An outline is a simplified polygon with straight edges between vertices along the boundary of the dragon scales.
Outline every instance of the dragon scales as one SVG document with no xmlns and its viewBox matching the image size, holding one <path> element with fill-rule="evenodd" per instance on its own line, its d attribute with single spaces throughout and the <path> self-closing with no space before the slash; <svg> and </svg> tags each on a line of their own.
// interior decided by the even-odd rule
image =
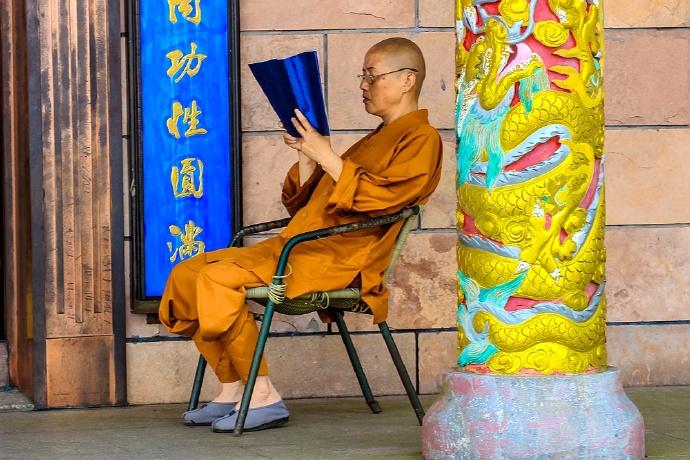
<svg viewBox="0 0 690 460">
<path fill-rule="evenodd" d="M 602 84 L 603 44 L 602 6 L 599 0 L 456 0 L 457 66 L 457 228 L 459 365 L 468 370 L 501 374 L 530 373 L 582 373 L 606 367 L 604 271 L 605 258 L 604 233 L 603 89 Z"/>
</svg>

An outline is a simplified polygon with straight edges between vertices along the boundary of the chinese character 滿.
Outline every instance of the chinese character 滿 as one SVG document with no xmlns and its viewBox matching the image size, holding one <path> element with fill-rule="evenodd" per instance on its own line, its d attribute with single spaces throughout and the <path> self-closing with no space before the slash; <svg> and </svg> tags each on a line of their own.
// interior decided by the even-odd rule
<svg viewBox="0 0 690 460">
<path fill-rule="evenodd" d="M 192 196 L 198 198 L 203 197 L 203 170 L 204 166 L 202 161 L 197 158 L 186 158 L 181 161 L 181 167 L 173 166 L 171 173 L 171 183 L 175 198 L 183 198 Z M 198 168 L 193 165 L 196 163 Z"/>
<path fill-rule="evenodd" d="M 170 234 L 179 240 L 176 244 L 169 242 L 167 244 L 169 250 L 172 254 L 169 258 L 170 262 L 174 263 L 179 256 L 180 261 L 204 252 L 205 246 L 204 241 L 196 241 L 196 237 L 202 232 L 201 228 L 195 225 L 196 224 L 190 219 L 184 227 L 184 233 L 177 225 L 170 225 L 169 230 Z"/>
<path fill-rule="evenodd" d="M 196 42 L 191 42 L 190 47 L 190 52 L 186 55 L 180 50 L 174 50 L 167 53 L 166 56 L 170 61 L 170 66 L 166 72 L 169 77 L 172 78 L 176 75 L 175 82 L 178 82 L 186 75 L 193 77 L 199 72 L 202 62 L 207 56 L 196 52 L 197 46 Z"/>
</svg>

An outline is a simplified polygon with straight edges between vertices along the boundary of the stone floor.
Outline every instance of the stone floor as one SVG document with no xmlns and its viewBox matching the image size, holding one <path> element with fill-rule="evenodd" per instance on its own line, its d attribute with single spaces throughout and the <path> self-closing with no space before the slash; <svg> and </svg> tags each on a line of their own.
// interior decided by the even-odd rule
<svg viewBox="0 0 690 460">
<path fill-rule="evenodd" d="M 57 460 L 77 458 L 84 459 L 226 459 L 407 459 L 420 458 L 419 427 L 406 399 L 402 397 L 384 397 L 380 399 L 383 413 L 372 415 L 362 400 L 352 398 L 287 401 L 291 412 L 291 423 L 280 429 L 246 434 L 239 439 L 231 435 L 212 433 L 208 427 L 189 428 L 180 424 L 179 415 L 183 405 L 138 406 L 134 407 L 22 412 L 18 411 L 0 412 L 0 459 L 42 459 Z M 644 416 L 647 429 L 647 456 L 657 458 L 690 458 L 690 387 L 657 387 L 653 388 L 632 388 L 627 391 Z M 435 398 L 428 395 L 422 399 L 427 408 Z"/>
</svg>

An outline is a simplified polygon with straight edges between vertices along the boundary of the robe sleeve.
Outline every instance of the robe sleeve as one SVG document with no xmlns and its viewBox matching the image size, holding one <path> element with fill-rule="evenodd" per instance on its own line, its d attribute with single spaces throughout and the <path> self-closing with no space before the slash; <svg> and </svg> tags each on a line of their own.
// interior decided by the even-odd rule
<svg viewBox="0 0 690 460">
<path fill-rule="evenodd" d="M 398 145 L 388 165 L 381 171 L 375 174 L 368 171 L 351 159 L 344 159 L 342 172 L 336 183 L 326 206 L 326 211 L 330 213 L 341 212 L 362 212 L 374 217 L 396 212 L 406 206 L 425 200 L 435 188 L 440 178 L 442 145 L 439 133 L 429 126 L 428 129 L 418 129 Z"/>
<path fill-rule="evenodd" d="M 299 173 L 299 163 L 297 162 L 292 166 L 288 172 L 284 182 L 281 198 L 282 203 L 287 210 L 290 216 L 294 216 L 308 201 L 313 191 L 324 173 L 323 169 L 319 165 L 305 183 L 300 186 Z"/>
</svg>

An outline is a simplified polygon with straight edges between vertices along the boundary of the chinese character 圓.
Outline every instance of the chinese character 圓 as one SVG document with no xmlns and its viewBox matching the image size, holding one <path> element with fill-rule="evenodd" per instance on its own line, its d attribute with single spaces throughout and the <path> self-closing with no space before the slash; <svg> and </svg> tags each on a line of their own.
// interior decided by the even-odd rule
<svg viewBox="0 0 690 460">
<path fill-rule="evenodd" d="M 188 21 L 197 25 L 201 23 L 201 15 L 200 0 L 195 0 L 194 7 L 191 4 L 192 0 L 168 0 L 169 14 L 169 21 L 174 24 L 177 23 L 177 14 L 176 10 L 180 12 L 183 17 Z M 196 13 L 192 16 L 191 16 L 192 12 Z"/>
<path fill-rule="evenodd" d="M 190 219 L 184 227 L 184 233 L 177 225 L 170 225 L 169 230 L 170 234 L 178 239 L 178 245 L 174 245 L 173 242 L 168 242 L 167 245 L 172 254 L 169 259 L 171 263 L 175 262 L 179 256 L 180 261 L 204 252 L 205 248 L 205 245 L 203 241 L 196 241 L 196 237 L 202 232 L 201 228 L 195 225 L 196 224 Z M 173 247 L 175 248 L 173 253 Z"/>
<path fill-rule="evenodd" d="M 196 135 L 206 134 L 208 130 L 198 127 L 199 121 L 198 117 L 201 115 L 202 111 L 198 109 L 196 100 L 193 100 L 190 106 L 184 108 L 180 102 L 175 101 L 172 106 L 172 116 L 167 119 L 166 124 L 169 133 L 177 139 L 180 139 L 180 133 L 178 127 L 178 121 L 181 116 L 183 117 L 182 122 L 188 127 L 184 134 L 186 138 Z"/>
<path fill-rule="evenodd" d="M 172 78 L 177 75 L 174 82 L 178 82 L 186 75 L 193 77 L 199 72 L 202 62 L 207 56 L 196 52 L 197 46 L 196 42 L 191 42 L 190 48 L 190 52 L 186 55 L 181 51 L 179 49 L 168 52 L 166 56 L 170 61 L 170 66 L 166 72 L 169 77 Z"/>
<path fill-rule="evenodd" d="M 181 169 L 174 165 L 171 172 L 171 183 L 175 198 L 183 198 L 192 196 L 198 198 L 203 197 L 203 170 L 204 166 L 202 160 L 195 158 L 184 158 L 181 163 Z M 198 168 L 193 165 L 196 161 Z"/>
</svg>

